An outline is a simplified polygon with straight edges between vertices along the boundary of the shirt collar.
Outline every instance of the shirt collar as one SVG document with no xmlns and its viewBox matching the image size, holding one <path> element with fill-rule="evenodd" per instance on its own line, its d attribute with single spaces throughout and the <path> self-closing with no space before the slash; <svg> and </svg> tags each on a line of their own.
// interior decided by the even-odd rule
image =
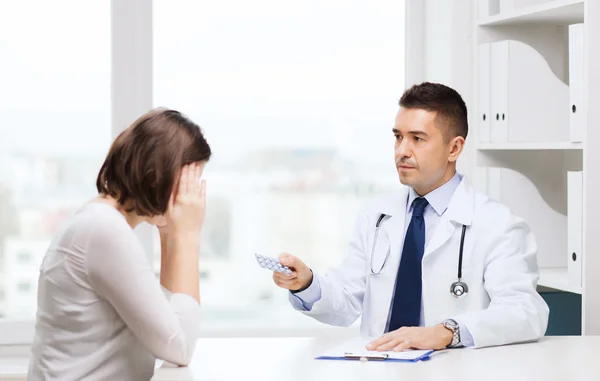
<svg viewBox="0 0 600 381">
<path fill-rule="evenodd" d="M 435 211 L 438 216 L 440 216 L 446 211 L 455 191 L 462 181 L 462 176 L 457 172 L 455 172 L 454 176 L 448 181 L 439 187 L 428 193 L 424 197 Z M 408 210 L 412 211 L 413 202 L 415 198 L 420 197 L 413 188 L 410 188 L 408 199 Z"/>
</svg>

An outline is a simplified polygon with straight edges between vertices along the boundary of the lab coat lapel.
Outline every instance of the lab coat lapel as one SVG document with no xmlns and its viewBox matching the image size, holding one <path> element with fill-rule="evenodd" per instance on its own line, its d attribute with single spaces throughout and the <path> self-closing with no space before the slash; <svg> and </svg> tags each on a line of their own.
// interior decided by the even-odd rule
<svg viewBox="0 0 600 381">
<path fill-rule="evenodd" d="M 429 243 L 425 248 L 424 254 L 424 258 L 433 252 L 440 247 L 451 238 L 454 231 L 454 227 L 450 221 L 446 218 L 443 215 Z"/>
<path fill-rule="evenodd" d="M 390 264 L 393 265 L 398 264 L 398 260 L 402 249 L 404 237 L 406 218 L 406 204 L 408 199 L 409 187 L 402 187 L 401 191 L 385 204 L 385 207 L 380 208 L 380 213 L 390 216 L 389 218 L 382 226 L 383 233 L 389 237 L 390 241 L 390 254 L 393 259 Z M 391 270 L 395 275 L 397 268 L 397 267 Z"/>
<path fill-rule="evenodd" d="M 452 222 L 456 222 L 462 225 L 470 225 L 471 223 L 474 205 L 473 194 L 473 190 L 464 176 L 461 182 L 455 191 L 453 195 L 446 211 L 442 216 L 436 229 L 429 243 L 425 248 L 424 257 L 432 253 L 446 243 L 452 236 L 456 228 Z"/>
<path fill-rule="evenodd" d="M 394 290 L 394 285 L 398 269 L 403 242 L 406 218 L 406 204 L 408 197 L 408 188 L 403 186 L 401 191 L 386 199 L 384 203 L 377 208 L 377 213 L 389 216 L 382 226 L 379 234 L 386 234 L 389 239 L 390 245 L 390 254 L 382 273 L 372 280 L 373 292 L 376 296 L 378 307 L 373 311 L 373 315 L 369 317 L 372 320 L 371 333 L 375 335 L 380 335 L 385 329 Z"/>
</svg>

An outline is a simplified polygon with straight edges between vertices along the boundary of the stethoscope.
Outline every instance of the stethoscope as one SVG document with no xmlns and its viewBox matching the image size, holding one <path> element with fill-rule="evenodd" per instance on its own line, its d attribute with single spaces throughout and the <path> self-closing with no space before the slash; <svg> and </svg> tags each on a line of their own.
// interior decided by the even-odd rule
<svg viewBox="0 0 600 381">
<path fill-rule="evenodd" d="M 462 281 L 462 265 L 464 242 L 466 229 L 466 225 L 462 224 L 462 229 L 459 251 L 458 262 L 457 281 L 452 283 L 450 287 L 450 293 L 457 298 L 462 296 L 468 293 L 468 287 L 466 283 Z M 385 214 L 381 214 L 376 224 L 374 240 L 371 252 L 370 270 L 372 275 L 379 275 L 386 263 L 390 252 L 388 252 L 378 271 L 373 271 L 373 258 L 378 237 L 379 231 L 384 222 Z"/>
</svg>

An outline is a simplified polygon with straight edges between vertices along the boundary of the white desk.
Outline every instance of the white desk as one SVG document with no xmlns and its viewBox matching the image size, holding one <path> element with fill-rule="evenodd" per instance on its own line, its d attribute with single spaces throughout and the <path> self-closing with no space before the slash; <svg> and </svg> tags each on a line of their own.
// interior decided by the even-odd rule
<svg viewBox="0 0 600 381">
<path fill-rule="evenodd" d="M 547 337 L 537 343 L 533 343 L 481 349 L 455 349 L 437 353 L 430 361 L 415 363 L 399 363 L 313 360 L 324 350 L 340 342 L 335 340 L 304 338 L 233 339 L 204 339 L 199 341 L 193 363 L 187 368 L 158 369 L 153 380 L 244 380 L 287 381 L 298 380 L 323 381 L 346 380 L 417 380 L 421 381 L 436 380 L 479 381 L 483 380 L 522 381 L 571 381 L 600 380 L 600 336 L 582 337 Z"/>
<path fill-rule="evenodd" d="M 192 380 L 247 380 L 284 381 L 308 380 L 312 381 L 401 380 L 512 381 L 600 381 L 600 336 L 582 337 L 548 337 L 536 343 L 473 350 L 469 349 L 448 350 L 438 353 L 430 361 L 415 363 L 399 363 L 314 360 L 314 357 L 330 347 L 340 343 L 339 339 L 297 338 L 286 338 L 200 339 L 193 362 L 189 367 L 175 368 L 161 368 L 156 371 L 153 381 Z M 21 381 L 26 380 L 27 360 L 22 358 L 12 361 L 5 357 L 0 360 L 0 380 Z"/>
</svg>

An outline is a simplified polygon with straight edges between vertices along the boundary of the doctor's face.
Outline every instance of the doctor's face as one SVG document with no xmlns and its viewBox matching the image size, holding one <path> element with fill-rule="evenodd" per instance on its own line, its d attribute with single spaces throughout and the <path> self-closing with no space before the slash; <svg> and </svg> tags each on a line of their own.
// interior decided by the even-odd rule
<svg viewBox="0 0 600 381">
<path fill-rule="evenodd" d="M 455 167 L 455 162 L 462 149 L 464 142 L 462 137 L 447 138 L 436 120 L 436 113 L 421 109 L 401 107 L 397 114 L 393 131 L 395 138 L 395 160 L 397 170 L 401 183 L 414 188 L 419 195 L 423 196 L 445 183 L 454 175 Z"/>
</svg>

